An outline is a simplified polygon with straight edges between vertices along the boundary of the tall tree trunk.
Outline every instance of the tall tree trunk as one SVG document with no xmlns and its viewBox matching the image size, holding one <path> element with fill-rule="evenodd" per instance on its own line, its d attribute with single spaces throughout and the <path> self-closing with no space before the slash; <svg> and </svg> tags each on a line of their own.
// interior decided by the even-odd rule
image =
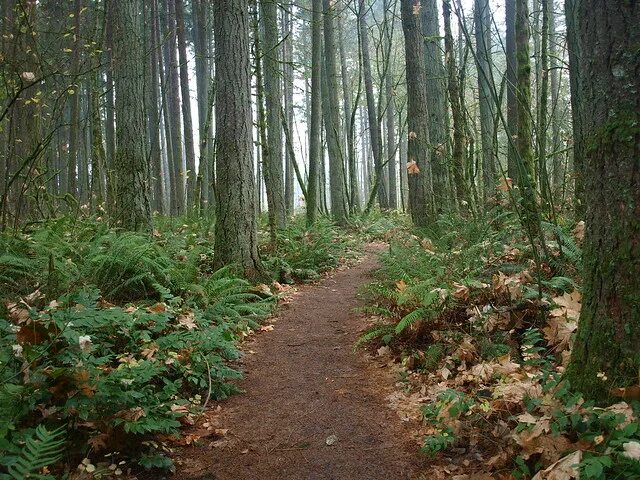
<svg viewBox="0 0 640 480">
<path fill-rule="evenodd" d="M 308 133 L 309 137 L 309 179 L 307 183 L 307 224 L 312 226 L 315 221 L 318 210 L 318 188 L 319 170 L 322 163 L 320 157 L 322 153 L 322 143 L 320 137 L 320 132 L 322 128 L 322 100 L 321 96 L 322 84 L 322 13 L 323 9 L 322 0 L 313 0 L 312 4 L 311 35 L 311 116 Z"/>
<path fill-rule="evenodd" d="M 196 174 L 194 141 L 191 108 L 189 81 L 188 62 L 186 47 L 186 37 L 184 17 L 184 7 L 183 0 L 174 0 L 175 4 L 175 13 L 177 41 L 179 56 L 179 70 L 182 114 L 184 130 L 184 138 L 186 169 L 185 173 L 186 179 L 186 185 L 187 209 L 190 210 L 194 208 L 196 204 L 196 200 L 195 196 L 196 192 L 195 185 Z"/>
<path fill-rule="evenodd" d="M 358 189 L 355 143 L 355 127 L 354 114 L 357 108 L 357 105 L 352 106 L 352 101 L 350 91 L 350 86 L 348 80 L 348 72 L 345 48 L 345 32 L 343 26 L 343 22 L 339 20 L 339 50 L 341 69 L 341 75 L 343 99 L 343 108 L 345 135 L 346 139 L 348 183 L 349 186 L 348 193 L 349 204 L 351 213 L 356 213 L 360 211 L 360 201 Z M 356 95 L 356 104 L 359 95 Z"/>
<path fill-rule="evenodd" d="M 451 108 L 453 124 L 453 139 L 452 162 L 453 176 L 458 206 L 462 206 L 466 200 L 467 195 L 464 174 L 466 159 L 466 151 L 467 141 L 465 121 L 461 103 L 461 91 L 463 87 L 460 85 L 458 73 L 456 65 L 455 56 L 451 26 L 451 4 L 450 0 L 443 0 L 444 25 L 445 35 L 445 62 L 448 74 L 448 91 Z"/>
<path fill-rule="evenodd" d="M 283 35 L 282 50 L 283 56 L 284 108 L 287 124 L 292 130 L 294 123 L 294 101 L 293 97 L 294 83 L 293 54 L 293 19 L 292 10 L 294 6 L 292 2 L 284 5 L 282 18 L 283 20 Z M 294 211 L 295 199 L 294 164 L 295 160 L 291 155 L 289 149 L 285 149 L 285 178 L 284 182 L 285 190 L 285 207 L 287 215 L 293 215 Z"/>
<path fill-rule="evenodd" d="M 105 70 L 104 74 L 105 80 L 105 139 L 106 161 L 107 193 L 107 212 L 112 213 L 112 207 L 114 203 L 115 188 L 112 177 L 113 164 L 115 160 L 115 115 L 113 77 L 113 28 L 111 16 L 111 11 L 113 0 L 106 0 L 105 31 Z M 67 179 L 67 183 L 70 182 L 66 174 Z"/>
<path fill-rule="evenodd" d="M 565 0 L 565 15 L 566 21 L 570 79 L 571 105 L 573 137 L 573 173 L 575 181 L 574 194 L 575 214 L 577 218 L 584 218 L 586 211 L 583 162 L 586 147 L 584 143 L 585 137 L 583 130 L 583 126 L 587 121 L 584 115 L 584 100 L 579 92 L 580 85 L 583 80 L 583 71 L 586 67 L 582 65 L 583 59 L 590 53 L 583 50 L 584 46 L 579 42 L 577 24 L 582 20 L 577 17 L 581 8 L 580 0 Z"/>
<path fill-rule="evenodd" d="M 549 11 L 551 7 L 549 0 L 540 0 L 540 6 L 542 10 L 542 22 L 540 56 L 540 70 L 541 80 L 538 111 L 538 124 L 537 128 L 538 134 L 537 138 L 538 142 L 538 173 L 541 196 L 544 203 L 543 208 L 547 211 L 552 201 L 550 186 L 551 186 L 547 166 L 548 97 L 549 89 L 549 51 L 548 47 L 549 43 Z"/>
<path fill-rule="evenodd" d="M 172 189 L 171 212 L 175 215 L 182 215 L 185 211 L 185 190 L 186 166 L 182 150 L 182 135 L 180 105 L 180 84 L 178 74 L 179 66 L 176 51 L 176 21 L 175 0 L 166 0 L 167 12 L 167 33 L 165 41 L 165 64 L 167 71 L 166 89 L 165 94 L 167 104 L 168 116 L 164 118 L 169 124 L 171 133 L 170 140 L 172 151 L 170 156 Z"/>
<path fill-rule="evenodd" d="M 486 201 L 494 192 L 496 173 L 495 155 L 496 151 L 495 146 L 494 103 L 492 94 L 493 82 L 492 68 L 491 13 L 488 0 L 475 0 L 474 14 L 476 46 L 476 55 L 478 75 L 478 82 L 481 138 L 483 183 L 483 196 Z"/>
<path fill-rule="evenodd" d="M 387 163 L 389 188 L 388 191 L 388 205 L 390 209 L 395 210 L 398 208 L 397 190 L 397 171 L 398 165 L 396 161 L 397 149 L 395 126 L 395 100 L 392 77 L 389 70 L 385 77 L 385 86 L 387 101 L 387 108 L 385 114 L 386 118 L 387 154 Z"/>
<path fill-rule="evenodd" d="M 517 0 L 516 7 L 516 42 L 517 64 L 517 104 L 518 130 L 516 144 L 518 159 L 518 182 L 521 189 L 523 210 L 522 214 L 523 224 L 532 243 L 539 240 L 540 246 L 544 251 L 546 247 L 540 224 L 540 218 L 536 196 L 535 181 L 535 165 L 532 136 L 531 113 L 531 88 L 530 84 L 531 66 L 529 51 L 530 32 L 528 19 L 529 15 L 528 0 Z M 535 254 L 537 247 L 533 245 Z"/>
<path fill-rule="evenodd" d="M 215 46 L 215 67 L 216 99 L 215 103 L 216 143 L 216 216 L 214 265 L 218 268 L 228 264 L 237 264 L 247 278 L 254 280 L 261 276 L 263 271 L 257 249 L 257 223 L 256 219 L 251 96 L 251 75 L 249 33 L 249 9 L 247 0 L 217 0 L 213 2 Z"/>
<path fill-rule="evenodd" d="M 15 230 L 26 219 L 35 220 L 37 199 L 32 201 L 29 194 L 37 194 L 41 183 L 40 179 L 42 147 L 39 129 L 40 103 L 28 101 L 35 93 L 40 84 L 40 68 L 33 53 L 37 36 L 37 6 L 35 1 L 30 0 L 8 6 L 6 25 L 2 29 L 12 41 L 5 43 L 5 80 L 9 95 L 16 100 L 10 107 L 8 123 L 7 147 L 3 175 L 3 191 L 0 203 L 2 218 L 1 226 L 3 231 L 12 224 Z"/>
<path fill-rule="evenodd" d="M 560 152 L 561 148 L 561 144 L 560 131 L 561 127 L 560 108 L 560 62 L 558 48 L 558 39 L 556 21 L 556 15 L 553 2 L 551 2 L 549 13 L 549 45 L 550 67 L 549 77 L 550 81 L 552 111 L 550 120 L 552 133 L 552 151 L 551 160 L 552 170 L 551 174 L 552 182 L 552 195 L 561 194 L 564 175 L 564 163 L 563 156 Z"/>
<path fill-rule="evenodd" d="M 424 41 L 426 76 L 426 82 L 431 148 L 434 152 L 432 167 L 435 211 L 441 211 L 448 201 L 448 165 L 450 157 L 449 121 L 448 114 L 446 86 L 446 72 L 443 65 L 442 56 L 442 49 L 437 0 L 427 0 L 422 2 L 421 12 L 422 30 Z"/>
<path fill-rule="evenodd" d="M 69 139 L 69 151 L 67 167 L 68 171 L 67 175 L 68 181 L 68 193 L 75 197 L 79 194 L 77 165 L 78 167 L 78 162 L 80 111 L 80 86 L 79 82 L 80 56 L 80 18 L 81 0 L 74 0 L 74 5 L 72 13 L 74 20 L 74 33 L 71 37 L 71 43 L 70 48 L 73 50 L 71 62 L 71 69 L 75 83 L 71 85 L 70 94 L 70 116 Z"/>
<path fill-rule="evenodd" d="M 212 166 L 209 153 L 212 148 L 210 117 L 211 104 L 210 100 L 209 83 L 208 34 L 207 15 L 209 3 L 202 0 L 193 0 L 192 5 L 193 26 L 196 80 L 197 100 L 199 127 L 199 149 L 200 159 L 198 173 L 198 180 L 200 196 L 199 205 L 201 212 L 207 212 L 209 208 Z"/>
<path fill-rule="evenodd" d="M 414 5 L 409 1 L 401 1 L 401 8 L 402 23 L 405 41 L 407 98 L 408 140 L 408 171 L 409 201 L 411 217 L 415 225 L 419 227 L 427 226 L 431 220 L 429 203 L 430 197 L 430 190 L 428 173 L 430 160 L 429 141 L 429 120 L 426 93 L 424 42 L 421 29 L 420 16 L 414 14 Z"/>
<path fill-rule="evenodd" d="M 327 140 L 329 157 L 329 173 L 331 212 L 334 221 L 340 225 L 346 224 L 347 216 L 347 208 L 345 190 L 345 183 L 341 127 L 338 97 L 338 76 L 336 62 L 337 45 L 335 35 L 334 18 L 336 14 L 335 4 L 333 0 L 323 0 L 324 40 L 324 63 L 326 75 L 327 94 L 324 98 L 323 110 Z"/>
<path fill-rule="evenodd" d="M 515 27 L 516 19 L 516 0 L 505 0 L 506 36 L 506 80 L 507 102 L 507 171 L 508 177 L 517 183 L 518 175 L 518 170 L 517 151 L 515 145 L 517 137 L 518 128 L 517 119 L 517 68 Z"/>
<path fill-rule="evenodd" d="M 380 209 L 389 209 L 388 196 L 384 179 L 384 164 L 382 156 L 382 141 L 373 87 L 371 59 L 370 58 L 370 50 L 366 17 L 366 5 L 364 0 L 359 0 L 358 27 L 360 38 L 362 62 L 367 108 L 369 123 L 369 131 L 371 142 L 375 171 L 375 178 L 372 192 L 370 196 L 371 200 L 376 195 Z M 367 211 L 370 207 L 371 202 L 368 201 Z"/>
<path fill-rule="evenodd" d="M 573 388 L 592 399 L 603 400 L 609 398 L 609 388 L 637 385 L 640 366 L 640 310 L 637 305 L 640 288 L 640 126 L 640 68 L 636 50 L 640 42 L 640 5 L 636 2 L 607 2 L 583 0 L 572 5 L 569 38 L 574 41 L 570 45 L 583 55 L 575 93 L 579 96 L 584 122 L 580 131 L 584 155 L 584 193 L 587 207 L 584 253 L 584 276 L 583 303 L 576 340 L 567 374 Z"/>
<path fill-rule="evenodd" d="M 270 223 L 274 229 L 283 229 L 286 224 L 286 208 L 284 194 L 283 163 L 283 148 L 280 112 L 282 107 L 281 86 L 280 78 L 281 74 L 280 65 L 277 13 L 277 6 L 274 0 L 260 0 L 261 19 L 264 42 L 264 48 L 261 52 L 263 61 L 265 102 L 266 106 L 266 122 L 268 149 L 268 156 L 263 156 L 263 171 L 265 182 Z"/>
<path fill-rule="evenodd" d="M 129 230 L 152 231 L 151 211 L 149 199 L 149 166 L 145 151 L 146 135 L 144 105 L 144 36 L 141 22 L 142 0 L 118 0 L 112 2 L 113 40 L 113 70 L 115 93 L 116 131 L 116 155 L 114 164 L 115 182 L 115 210 L 114 221 L 117 226 Z"/>
<path fill-rule="evenodd" d="M 393 53 L 393 34 L 395 23 L 395 11 L 391 11 L 391 6 L 386 1 L 383 3 L 384 13 L 383 19 L 384 23 L 384 33 L 386 57 L 386 62 L 384 76 L 385 85 L 386 109 L 385 113 L 386 121 L 386 125 L 387 167 L 386 171 L 388 180 L 388 205 L 390 209 L 394 210 L 398 209 L 397 191 L 397 163 L 396 158 L 398 145 L 395 138 L 395 115 L 396 115 L 392 57 Z"/>
<path fill-rule="evenodd" d="M 152 199 L 152 208 L 156 211 L 163 213 L 162 163 L 160 141 L 160 130 L 161 128 L 159 110 L 159 78 L 158 67 L 159 47 L 156 42 L 158 23 L 158 0 L 151 0 L 150 16 L 147 19 L 151 26 L 149 34 L 147 35 L 148 49 L 148 71 L 150 75 L 149 82 L 145 89 L 148 95 L 147 113 L 148 115 L 148 127 L 150 142 L 150 157 L 153 194 Z"/>
</svg>

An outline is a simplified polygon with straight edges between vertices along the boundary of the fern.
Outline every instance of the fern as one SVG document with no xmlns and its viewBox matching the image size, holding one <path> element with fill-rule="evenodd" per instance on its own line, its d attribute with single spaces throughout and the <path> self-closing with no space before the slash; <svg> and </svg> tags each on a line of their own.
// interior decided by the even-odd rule
<svg viewBox="0 0 640 480">
<path fill-rule="evenodd" d="M 392 334 L 394 330 L 393 325 L 379 325 L 374 327 L 364 334 L 360 336 L 354 345 L 353 349 L 356 350 L 363 345 L 385 335 Z"/>
<path fill-rule="evenodd" d="M 47 430 L 43 425 L 39 425 L 32 436 L 26 439 L 26 442 L 15 462 L 8 467 L 9 477 L 16 480 L 33 479 L 51 479 L 51 476 L 38 473 L 42 468 L 52 465 L 61 459 L 65 440 L 64 441 L 66 427 L 63 426 L 51 431 Z"/>
<path fill-rule="evenodd" d="M 407 328 L 417 321 L 425 318 L 428 314 L 428 310 L 425 308 L 419 308 L 404 316 L 400 321 L 395 327 L 395 334 L 399 335 Z"/>
</svg>

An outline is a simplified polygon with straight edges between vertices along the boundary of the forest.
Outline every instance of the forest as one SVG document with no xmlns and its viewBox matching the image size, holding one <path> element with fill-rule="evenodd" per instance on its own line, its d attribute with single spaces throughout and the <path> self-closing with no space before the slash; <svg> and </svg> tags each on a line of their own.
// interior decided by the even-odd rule
<svg viewBox="0 0 640 480">
<path fill-rule="evenodd" d="M 640 479 L 640 1 L 619 0 L 0 0 L 0 479 L 83 480 L 98 479 L 571 480 Z"/>
</svg>

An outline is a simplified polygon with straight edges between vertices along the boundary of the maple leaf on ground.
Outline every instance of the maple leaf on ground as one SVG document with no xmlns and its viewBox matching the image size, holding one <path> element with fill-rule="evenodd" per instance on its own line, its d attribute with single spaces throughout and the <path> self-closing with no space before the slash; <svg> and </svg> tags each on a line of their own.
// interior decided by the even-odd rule
<svg viewBox="0 0 640 480">
<path fill-rule="evenodd" d="M 571 348 L 571 336 L 577 329 L 578 325 L 576 321 L 569 321 L 562 317 L 551 317 L 547 322 L 547 326 L 542 329 L 545 337 L 550 345 L 557 351 L 562 351 Z"/>
<path fill-rule="evenodd" d="M 176 318 L 179 324 L 185 327 L 189 330 L 197 329 L 198 327 L 195 321 L 195 315 L 191 310 L 185 314 L 180 315 Z"/>
</svg>

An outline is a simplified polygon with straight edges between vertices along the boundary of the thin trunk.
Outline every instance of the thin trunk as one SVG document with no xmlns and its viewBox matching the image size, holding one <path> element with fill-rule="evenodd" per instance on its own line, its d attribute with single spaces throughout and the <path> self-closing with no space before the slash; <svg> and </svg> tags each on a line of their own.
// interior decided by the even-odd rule
<svg viewBox="0 0 640 480">
<path fill-rule="evenodd" d="M 294 123 L 294 107 L 293 92 L 294 88 L 293 51 L 293 17 L 292 13 L 293 3 L 287 3 L 283 9 L 283 40 L 282 45 L 283 57 L 284 107 L 286 118 L 286 123 L 291 127 Z M 295 159 L 288 147 L 285 151 L 285 207 L 287 215 L 293 215 L 295 204 L 294 166 Z"/>
<path fill-rule="evenodd" d="M 186 166 L 182 150 L 182 135 L 180 105 L 180 83 L 178 75 L 179 66 L 176 51 L 176 23 L 175 0 L 166 0 L 167 10 L 167 34 L 165 42 L 165 63 L 167 70 L 167 76 L 165 96 L 168 108 L 168 116 L 164 118 L 170 124 L 170 138 L 172 149 L 170 161 L 173 174 L 171 178 L 173 186 L 171 208 L 172 214 L 181 215 L 185 213 L 185 174 Z"/>
<path fill-rule="evenodd" d="M 191 104 L 189 83 L 188 60 L 186 48 L 186 37 L 184 17 L 184 7 L 183 0 L 175 0 L 175 13 L 177 40 L 179 59 L 179 70 L 182 114 L 184 130 L 184 138 L 186 169 L 185 173 L 186 179 L 186 185 L 187 209 L 190 210 L 196 206 L 196 195 L 195 182 L 196 176 L 195 157 L 194 140 L 191 109 Z"/>
<path fill-rule="evenodd" d="M 279 39 L 277 17 L 277 6 L 274 0 L 260 0 L 260 16 L 265 49 L 258 50 L 258 58 L 263 60 L 264 84 L 264 94 L 266 109 L 266 124 L 268 148 L 268 155 L 263 155 L 263 169 L 267 198 L 270 225 L 273 230 L 283 229 L 286 224 L 286 210 L 284 194 L 282 132 L 280 116 L 280 111 L 282 107 L 280 72 Z"/>
<path fill-rule="evenodd" d="M 492 65 L 491 18 L 491 13 L 488 0 L 475 0 L 474 17 L 475 24 L 476 54 L 478 77 L 478 81 L 481 141 L 482 153 L 483 195 L 485 202 L 494 192 L 496 176 L 495 151 L 494 101 L 492 95 L 492 91 L 495 87 L 492 83 L 492 77 L 491 69 Z"/>
<path fill-rule="evenodd" d="M 389 209 L 387 189 L 382 177 L 384 177 L 382 151 L 382 141 L 373 88 L 371 58 L 366 19 L 366 5 L 364 0 L 359 0 L 358 27 L 358 31 L 360 38 L 362 62 L 368 117 L 369 121 L 369 131 L 373 153 L 373 158 L 375 169 L 375 178 L 372 192 L 369 198 L 372 199 L 377 196 L 378 203 L 381 209 Z M 372 206 L 370 201 L 367 205 L 367 211 Z"/>
<path fill-rule="evenodd" d="M 334 22 L 337 12 L 333 0 L 323 0 L 324 38 L 324 64 L 326 76 L 327 95 L 323 96 L 325 101 L 323 107 L 329 157 L 329 174 L 331 209 L 331 213 L 335 222 L 340 225 L 346 224 L 347 216 L 347 206 L 345 192 L 343 152 L 338 96 L 338 76 L 336 62 L 336 55 L 337 49 Z"/>
<path fill-rule="evenodd" d="M 464 172 L 466 161 L 466 154 L 467 138 L 465 130 L 465 122 L 461 104 L 461 93 L 462 87 L 459 82 L 459 78 L 456 64 L 452 33 L 451 30 L 451 4 L 450 0 L 443 0 L 444 23 L 445 37 L 445 63 L 448 73 L 448 91 L 451 108 L 453 124 L 453 139 L 452 162 L 453 175 L 456 195 L 458 206 L 461 207 L 466 201 L 467 194 L 464 176 Z"/>
<path fill-rule="evenodd" d="M 515 25 L 516 21 L 516 0 L 505 0 L 506 26 L 506 73 L 507 107 L 507 135 L 510 137 L 507 142 L 507 171 L 508 177 L 517 183 L 518 175 L 518 170 L 517 151 L 515 147 L 517 136 L 518 127 L 517 120 L 517 71 Z"/>
<path fill-rule="evenodd" d="M 149 83 L 146 87 L 146 91 L 148 95 L 148 103 L 147 107 L 148 119 L 149 124 L 148 129 L 150 136 L 150 158 L 153 193 L 152 208 L 156 211 L 163 213 L 162 163 L 160 141 L 160 131 L 161 127 L 160 123 L 159 106 L 159 78 L 158 67 L 159 47 L 156 42 L 158 23 L 158 0 L 151 0 L 150 16 L 147 21 L 152 25 L 148 37 L 148 71 L 150 74 Z"/>
</svg>

